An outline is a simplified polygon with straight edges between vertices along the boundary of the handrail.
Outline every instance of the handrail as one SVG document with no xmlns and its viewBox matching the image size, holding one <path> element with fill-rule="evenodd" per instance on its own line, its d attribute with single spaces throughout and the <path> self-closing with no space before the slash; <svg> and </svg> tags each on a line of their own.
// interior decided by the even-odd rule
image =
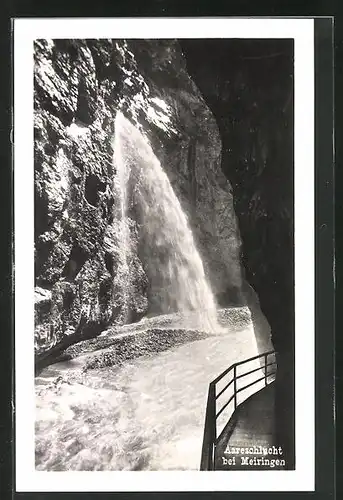
<svg viewBox="0 0 343 500">
<path fill-rule="evenodd" d="M 267 368 L 271 366 L 276 366 L 276 360 L 268 362 L 268 356 L 275 355 L 275 351 L 271 350 L 266 352 L 235 363 L 225 370 L 209 384 L 208 397 L 207 401 L 203 442 L 200 470 L 214 470 L 215 464 L 215 452 L 216 446 L 229 422 L 230 422 L 238 406 L 237 399 L 237 394 L 254 385 L 264 380 L 267 387 L 269 377 L 276 374 L 276 369 L 268 372 Z M 221 433 L 217 436 L 217 419 L 234 399 L 234 409 L 227 423 Z M 238 375 L 237 374 L 237 367 L 261 358 L 264 358 L 264 365 Z M 264 375 L 250 383 L 242 387 L 237 388 L 237 380 L 246 376 L 264 369 Z M 217 400 L 233 383 L 233 392 L 224 405 L 217 412 Z M 231 372 L 233 370 L 233 376 L 229 382 L 217 393 L 216 384 Z"/>
<path fill-rule="evenodd" d="M 236 367 L 259 358 L 273 354 L 275 354 L 275 350 L 271 350 L 266 352 L 252 357 L 235 363 L 231 365 L 230 366 L 230 367 L 223 371 L 217 378 L 213 380 L 213 383 L 216 383 L 222 379 L 232 368 L 236 366 Z"/>
</svg>

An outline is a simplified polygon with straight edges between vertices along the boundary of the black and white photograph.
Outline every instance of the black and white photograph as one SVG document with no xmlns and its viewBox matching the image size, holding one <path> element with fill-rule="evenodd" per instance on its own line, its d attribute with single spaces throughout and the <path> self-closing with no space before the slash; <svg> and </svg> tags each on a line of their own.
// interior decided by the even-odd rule
<svg viewBox="0 0 343 500">
<path fill-rule="evenodd" d="M 21 394 L 27 378 L 34 434 L 27 452 L 35 473 L 88 473 L 87 478 L 98 472 L 132 472 L 131 483 L 142 476 L 135 472 L 181 472 L 226 471 L 220 481 L 239 471 L 235 485 L 253 471 L 270 472 L 269 476 L 303 469 L 305 446 L 311 475 L 313 443 L 310 443 L 312 422 L 300 437 L 296 408 L 304 403 L 305 377 L 297 390 L 296 349 L 299 333 L 296 322 L 298 305 L 311 315 L 311 275 L 303 289 L 295 270 L 311 265 L 312 253 L 300 246 L 311 230 L 311 216 L 303 231 L 297 223 L 298 205 L 303 201 L 302 221 L 311 211 L 311 152 L 299 178 L 296 151 L 312 143 L 295 136 L 298 115 L 311 127 L 311 113 L 296 112 L 297 53 L 295 37 L 260 26 L 260 36 L 246 30 L 242 36 L 226 35 L 207 34 L 183 35 L 186 30 L 141 36 L 132 27 L 125 36 L 108 29 L 84 36 L 63 31 L 64 19 L 59 19 L 48 29 L 32 32 L 32 44 L 26 50 L 31 73 L 16 86 L 29 87 L 31 130 L 26 130 L 32 151 L 23 148 L 18 154 L 17 176 L 28 170 L 18 182 L 31 183 L 30 204 L 23 208 L 19 190 L 16 199 L 26 242 L 29 269 L 26 290 L 32 290 L 22 314 L 28 311 L 26 332 L 17 333 L 16 342 L 26 333 L 30 368 L 16 385 Z M 310 377 L 313 341 L 310 321 L 301 341 L 306 343 Z M 297 178 L 308 188 L 309 195 L 297 188 Z M 308 412 L 313 411 L 309 379 Z M 300 34 L 304 25 L 310 20 L 298 20 Z M 55 35 L 58 21 L 62 35 Z M 309 102 L 314 90 L 308 87 Z"/>
</svg>

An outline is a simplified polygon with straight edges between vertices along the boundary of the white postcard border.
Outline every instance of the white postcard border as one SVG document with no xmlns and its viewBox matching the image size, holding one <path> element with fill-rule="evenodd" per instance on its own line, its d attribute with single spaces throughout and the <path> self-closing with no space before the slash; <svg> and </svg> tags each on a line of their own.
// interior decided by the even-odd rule
<svg viewBox="0 0 343 500">
<path fill-rule="evenodd" d="M 80 18 L 28 19 L 14 20 L 14 180 L 15 268 L 15 385 L 16 491 L 185 491 L 314 491 L 315 406 L 314 376 L 314 116 L 314 19 L 256 18 L 252 19 L 214 18 L 140 18 L 100 19 Z M 296 471 L 216 471 L 212 472 L 184 471 L 43 472 L 35 470 L 34 449 L 35 402 L 34 393 L 34 261 L 33 112 L 33 40 L 40 38 L 217 38 L 295 38 L 295 66 L 294 70 L 295 108 L 294 148 L 295 164 L 295 334 L 296 446 Z"/>
</svg>

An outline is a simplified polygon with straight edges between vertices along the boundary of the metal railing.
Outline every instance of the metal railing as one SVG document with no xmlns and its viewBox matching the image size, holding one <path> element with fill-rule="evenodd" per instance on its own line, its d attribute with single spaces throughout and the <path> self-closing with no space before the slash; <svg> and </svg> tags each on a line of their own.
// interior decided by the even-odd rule
<svg viewBox="0 0 343 500">
<path fill-rule="evenodd" d="M 271 350 L 262 354 L 243 360 L 232 365 L 209 384 L 205 421 L 205 423 L 200 470 L 214 470 L 215 464 L 215 453 L 216 447 L 239 405 L 237 396 L 238 394 L 260 382 L 264 381 L 264 388 L 275 379 L 276 369 L 275 351 Z M 229 405 L 233 400 L 233 410 L 226 424 L 218 436 L 217 427 L 217 422 L 218 418 Z M 237 368 L 255 360 L 260 360 L 263 358 L 264 362 L 258 367 L 246 372 L 238 374 Z M 241 387 L 237 387 L 237 382 L 244 377 L 262 371 L 264 375 Z M 231 388 L 231 394 L 225 404 L 224 403 L 218 411 L 218 399 Z M 217 384 L 226 376 L 232 374 L 232 379 L 222 388 L 217 391 Z M 269 359 L 273 356 L 272 360 Z"/>
</svg>

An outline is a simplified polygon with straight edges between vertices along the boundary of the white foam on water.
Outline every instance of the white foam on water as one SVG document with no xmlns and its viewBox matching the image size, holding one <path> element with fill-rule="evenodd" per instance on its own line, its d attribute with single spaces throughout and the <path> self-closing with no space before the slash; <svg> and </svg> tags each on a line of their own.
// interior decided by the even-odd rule
<svg viewBox="0 0 343 500">
<path fill-rule="evenodd" d="M 211 335 L 207 338 L 172 348 L 166 351 L 126 362 L 120 367 L 109 367 L 82 372 L 79 364 L 53 365 L 44 370 L 36 381 L 37 403 L 36 426 L 36 467 L 40 470 L 199 470 L 208 387 L 208 383 L 234 362 L 257 354 L 257 348 L 252 324 L 239 331 L 232 331 L 226 334 Z M 62 376 L 61 380 L 49 385 L 42 383 L 45 377 L 50 381 L 52 374 Z"/>
</svg>

